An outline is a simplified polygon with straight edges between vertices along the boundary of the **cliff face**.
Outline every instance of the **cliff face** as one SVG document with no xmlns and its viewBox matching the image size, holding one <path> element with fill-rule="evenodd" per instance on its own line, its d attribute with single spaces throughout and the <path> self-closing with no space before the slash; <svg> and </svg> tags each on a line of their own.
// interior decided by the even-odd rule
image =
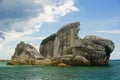
<svg viewBox="0 0 120 80">
<path fill-rule="evenodd" d="M 79 38 L 78 33 L 80 29 L 79 28 L 80 24 L 79 22 L 75 22 L 63 26 L 54 34 L 48 37 L 42 41 L 39 49 L 40 53 L 35 49 L 32 45 L 24 43 L 25 42 L 20 42 L 17 46 L 15 50 L 15 52 L 13 56 L 12 57 L 11 61 L 8 62 L 8 64 L 30 64 L 47 65 L 54 65 L 65 66 L 70 65 L 74 66 L 89 65 L 108 65 L 109 63 L 109 59 L 111 54 L 114 49 L 114 43 L 110 40 L 96 36 L 93 35 L 87 36 L 84 38 L 83 39 Z"/>
<path fill-rule="evenodd" d="M 75 46 L 81 43 L 80 42 L 78 35 L 79 27 L 80 23 L 78 22 L 74 22 L 76 23 L 71 23 L 64 26 L 59 30 L 58 31 L 56 34 L 50 36 L 44 40 L 42 42 L 40 48 L 40 52 L 43 56 L 52 58 L 53 57 L 57 57 L 62 56 L 68 53 L 65 52 L 70 48 L 70 47 Z"/>
<path fill-rule="evenodd" d="M 54 42 L 54 56 L 52 57 L 56 57 L 65 55 L 68 53 L 66 53 L 69 48 L 78 44 L 79 42 L 79 38 L 77 34 L 78 34 L 79 28 L 80 23 L 78 22 L 74 22 L 76 23 L 71 23 L 64 26 L 56 33 L 56 38 Z"/>
<path fill-rule="evenodd" d="M 49 58 L 49 59 L 53 57 L 54 53 L 54 42 L 56 38 L 56 34 L 54 34 L 50 36 L 42 41 L 40 48 L 41 50 L 40 51 L 41 55 L 43 55 L 45 57 Z"/>
<path fill-rule="evenodd" d="M 52 60 L 59 59 L 64 63 L 68 65 L 107 65 L 109 62 L 110 55 L 114 48 L 114 43 L 110 40 L 99 37 L 93 35 L 89 36 L 84 37 L 86 38 L 80 39 L 78 36 L 79 27 L 80 23 L 78 22 L 74 22 L 76 23 L 71 23 L 64 26 L 59 30 L 58 30 L 56 34 L 53 35 L 55 36 L 51 36 L 47 38 L 44 40 L 43 41 L 40 47 L 40 52 L 43 56 L 52 59 L 50 58 L 54 59 Z M 46 42 L 44 41 L 47 40 Z"/>
</svg>

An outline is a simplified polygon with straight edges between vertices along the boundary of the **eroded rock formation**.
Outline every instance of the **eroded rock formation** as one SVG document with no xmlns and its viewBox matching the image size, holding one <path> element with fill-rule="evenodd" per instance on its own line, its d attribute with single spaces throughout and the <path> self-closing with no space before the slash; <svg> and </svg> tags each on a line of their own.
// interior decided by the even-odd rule
<svg viewBox="0 0 120 80">
<path fill-rule="evenodd" d="M 45 58 L 40 55 L 40 54 L 32 45 L 24 43 L 22 40 L 18 45 L 17 43 L 17 47 L 16 47 L 14 55 L 13 54 L 12 59 L 7 63 L 10 64 L 35 64 L 35 61 L 38 60 L 42 60 Z"/>
<path fill-rule="evenodd" d="M 76 23 L 71 23 L 64 26 L 59 30 L 58 30 L 56 34 L 52 35 L 44 40 L 42 42 L 40 48 L 40 53 L 45 57 L 55 60 L 60 60 L 64 63 L 68 65 L 107 65 L 109 62 L 110 55 L 114 48 L 114 43 L 110 40 L 103 38 L 91 35 L 92 36 L 87 36 L 84 38 L 83 39 L 79 38 L 78 34 L 79 28 L 80 23 L 78 22 L 74 22 Z"/>
<path fill-rule="evenodd" d="M 111 54 L 114 49 L 114 43 L 110 40 L 96 36 L 90 35 L 92 36 L 87 36 L 84 38 L 83 39 L 79 38 L 78 33 L 80 24 L 79 22 L 75 22 L 63 26 L 54 34 L 45 39 L 41 42 L 40 49 L 39 48 L 40 53 L 38 53 L 38 52 L 34 47 L 29 44 L 23 43 L 25 42 L 20 42 L 17 46 L 15 50 L 15 52 L 13 56 L 12 57 L 11 61 L 8 62 L 8 64 L 29 64 L 46 65 L 52 65 L 65 66 L 70 65 L 74 66 L 89 65 L 108 65 L 109 63 L 110 54 Z"/>
</svg>

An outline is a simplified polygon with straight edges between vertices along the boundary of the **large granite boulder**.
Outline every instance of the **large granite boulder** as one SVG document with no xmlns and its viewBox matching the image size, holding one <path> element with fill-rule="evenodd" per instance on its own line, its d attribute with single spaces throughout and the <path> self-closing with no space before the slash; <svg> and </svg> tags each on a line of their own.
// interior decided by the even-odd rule
<svg viewBox="0 0 120 80">
<path fill-rule="evenodd" d="M 42 59 L 43 61 L 44 57 L 42 57 L 38 51 L 31 45 L 23 42 L 22 40 L 18 45 L 17 43 L 17 47 L 16 47 L 14 55 L 13 54 L 12 59 L 7 63 L 10 64 L 35 64 L 36 59 L 37 60 L 41 60 Z"/>
<path fill-rule="evenodd" d="M 110 40 L 96 36 L 92 35 L 91 36 L 87 36 L 84 38 L 83 39 L 79 38 L 78 33 L 80 24 L 79 22 L 75 22 L 62 26 L 62 28 L 61 29 L 57 31 L 58 32 L 54 34 L 43 40 L 40 46 L 40 53 L 45 57 L 53 60 L 54 61 L 59 61 L 59 60 L 63 63 L 64 63 L 68 65 L 108 65 L 109 63 L 110 54 L 111 54 L 114 49 L 114 43 Z"/>
<path fill-rule="evenodd" d="M 105 65 L 109 63 L 110 55 L 114 49 L 114 47 L 115 47 L 113 42 L 110 40 L 103 38 L 95 36 L 86 36 L 83 40 L 90 43 L 90 46 L 89 44 L 84 47 L 84 50 L 85 48 L 88 52 L 89 50 L 89 53 L 92 53 L 90 58 L 89 59 L 91 60 L 91 64 L 94 65 Z"/>
<path fill-rule="evenodd" d="M 90 65 L 107 65 L 109 62 L 110 55 L 114 48 L 114 45 L 112 41 L 107 39 L 102 38 L 95 36 L 86 36 L 83 40 L 82 38 L 81 45 L 71 47 L 69 50 L 68 54 L 74 54 L 82 56 L 87 59 L 90 63 Z"/>
</svg>

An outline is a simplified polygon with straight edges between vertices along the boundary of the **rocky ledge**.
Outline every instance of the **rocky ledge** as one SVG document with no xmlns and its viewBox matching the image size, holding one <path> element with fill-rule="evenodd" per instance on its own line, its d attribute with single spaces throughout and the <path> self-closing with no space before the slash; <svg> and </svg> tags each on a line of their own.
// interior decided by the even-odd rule
<svg viewBox="0 0 120 80">
<path fill-rule="evenodd" d="M 115 47 L 113 42 L 110 40 L 93 35 L 90 35 L 83 38 L 79 38 L 78 33 L 80 29 L 80 27 L 79 29 L 80 24 L 79 22 L 75 22 L 63 26 L 54 34 L 48 37 L 42 41 L 39 49 L 39 53 L 32 45 L 24 43 L 25 42 L 20 42 L 17 46 L 15 50 L 15 52 L 11 60 L 7 63 L 10 64 L 26 64 L 43 65 L 50 65 L 65 66 L 69 66 L 67 65 L 74 66 L 78 66 L 95 65 L 108 65 L 109 63 L 110 56 Z"/>
</svg>

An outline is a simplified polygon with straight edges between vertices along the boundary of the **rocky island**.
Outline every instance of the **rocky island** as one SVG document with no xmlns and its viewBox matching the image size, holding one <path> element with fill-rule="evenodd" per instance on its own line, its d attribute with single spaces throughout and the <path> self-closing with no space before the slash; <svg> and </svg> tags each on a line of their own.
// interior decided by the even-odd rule
<svg viewBox="0 0 120 80">
<path fill-rule="evenodd" d="M 83 38 L 79 38 L 78 33 L 80 29 L 80 27 L 79 29 L 80 23 L 78 22 L 73 22 L 75 23 L 70 23 L 61 27 L 57 32 L 57 33 L 51 35 L 42 41 L 40 45 L 39 52 L 31 45 L 22 41 L 18 44 L 15 50 L 14 54 L 11 59 L 7 64 L 14 65 L 20 65 L 24 64 L 29 65 L 47 65 L 64 66 L 85 66 L 102 65 L 108 65 L 109 63 L 110 56 L 115 47 L 113 42 L 111 40 L 99 37 L 94 35 L 90 35 Z"/>
</svg>

